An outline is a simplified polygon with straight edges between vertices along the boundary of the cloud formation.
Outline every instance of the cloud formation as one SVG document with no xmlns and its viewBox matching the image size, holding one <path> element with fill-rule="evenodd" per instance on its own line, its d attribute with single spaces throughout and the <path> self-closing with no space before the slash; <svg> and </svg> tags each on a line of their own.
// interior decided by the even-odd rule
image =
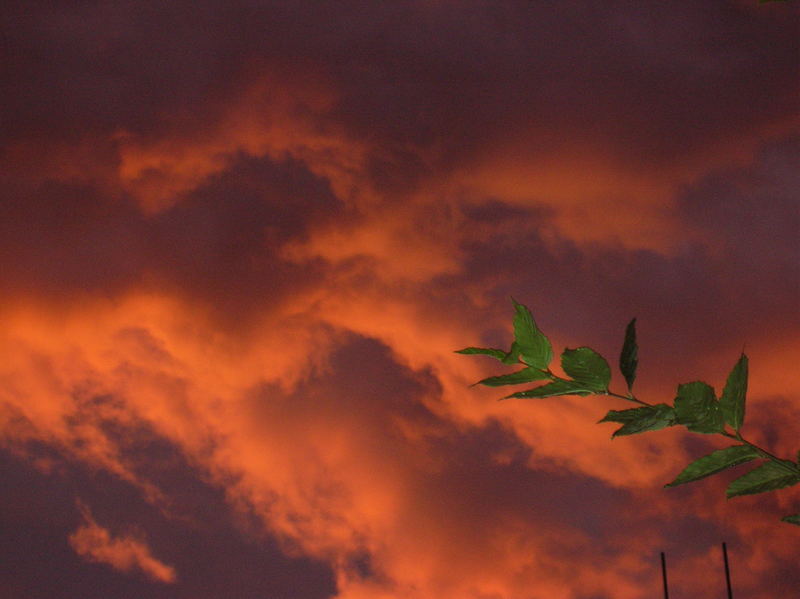
<svg viewBox="0 0 800 599">
<path fill-rule="evenodd" d="M 85 522 L 69 538 L 69 543 L 78 554 L 89 561 L 107 564 L 124 573 L 139 571 L 150 579 L 163 583 L 174 583 L 177 579 L 175 569 L 154 557 L 145 541 L 129 535 L 115 536 L 96 522 L 87 508 L 83 506 L 81 510 Z"/>
<path fill-rule="evenodd" d="M 85 496 L 105 528 L 86 510 L 47 505 L 77 554 L 162 583 L 127 590 L 135 596 L 203 598 L 273 596 L 416 599 L 643 599 L 658 591 L 658 550 L 669 552 L 676 594 L 717 593 L 718 545 L 726 539 L 736 563 L 736 591 L 760 599 L 797 586 L 795 533 L 775 521 L 798 505 L 795 490 L 725 502 L 722 480 L 661 490 L 688 461 L 720 446 L 673 430 L 609 442 L 611 427 L 595 424 L 613 404 L 582 398 L 536 402 L 496 402 L 497 392 L 467 386 L 491 372 L 488 362 L 452 354 L 460 346 L 509 344 L 510 295 L 529 305 L 558 350 L 588 343 L 614 361 L 625 322 L 638 316 L 641 350 L 639 393 L 656 401 L 671 401 L 676 383 L 703 378 L 720 388 L 744 345 L 752 361 L 747 434 L 787 457 L 796 452 L 800 286 L 797 196 L 800 149 L 796 111 L 796 8 L 726 0 L 690 5 L 475 2 L 293 3 L 267 7 L 238 2 L 5 6 L 8 89 L 0 108 L 13 115 L 0 137 L 0 446 L 66 495 Z M 7 529 L 32 528 L 22 486 L 0 514 Z M 36 593 L 35 575 L 0 570 L 0 584 Z M 110 533 L 140 520 L 162 563 L 139 537 Z M 106 477 L 127 501 L 116 501 L 83 471 Z M 187 534 L 212 550 L 187 550 Z M 85 567 L 53 553 L 62 569 Z"/>
</svg>

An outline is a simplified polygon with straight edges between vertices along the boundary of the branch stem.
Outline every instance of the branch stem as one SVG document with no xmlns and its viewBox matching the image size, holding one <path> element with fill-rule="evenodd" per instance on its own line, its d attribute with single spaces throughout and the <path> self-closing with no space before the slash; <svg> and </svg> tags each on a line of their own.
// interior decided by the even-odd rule
<svg viewBox="0 0 800 599">
<path fill-rule="evenodd" d="M 800 476 L 800 467 L 796 466 L 792 463 L 788 463 L 787 460 L 782 459 L 765 449 L 746 439 L 737 431 L 733 433 L 726 431 L 722 431 L 718 433 L 728 438 L 733 439 L 756 450 L 762 457 L 775 463 L 789 473 Z M 653 404 L 640 400 L 631 394 L 624 395 L 608 390 L 604 393 L 609 396 L 636 403 L 640 405 L 652 407 Z"/>
<path fill-rule="evenodd" d="M 780 466 L 789 473 L 796 475 L 800 475 L 800 469 L 794 465 L 790 466 L 787 461 L 766 450 L 741 436 L 741 435 L 738 431 L 732 434 L 727 431 L 719 433 L 726 437 L 736 440 L 750 447 L 758 452 L 762 457 L 771 461 Z"/>
<path fill-rule="evenodd" d="M 648 403 L 644 401 L 640 400 L 631 394 L 625 395 L 620 394 L 607 390 L 605 393 L 606 395 L 614 397 L 633 402 L 639 404 L 643 406 L 647 406 L 652 407 L 653 404 Z"/>
</svg>

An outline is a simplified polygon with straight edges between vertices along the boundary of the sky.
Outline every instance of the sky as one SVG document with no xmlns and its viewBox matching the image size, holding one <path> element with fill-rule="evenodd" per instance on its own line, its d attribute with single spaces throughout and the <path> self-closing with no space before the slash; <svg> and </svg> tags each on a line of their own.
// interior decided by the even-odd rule
<svg viewBox="0 0 800 599">
<path fill-rule="evenodd" d="M 640 349 L 637 395 L 651 402 L 672 402 L 677 384 L 704 379 L 719 391 L 742 350 L 751 358 L 745 435 L 783 457 L 796 456 L 800 402 L 800 76 L 800 12 L 796 3 L 717 0 L 700 2 L 423 0 L 387 2 L 323 1 L 3 2 L 0 127 L 0 594 L 11 599 L 648 599 L 661 594 L 660 551 L 667 555 L 671 596 L 704 599 L 724 594 L 721 542 L 727 542 L 735 594 L 753 599 L 788 596 L 800 585 L 798 529 L 778 520 L 800 510 L 800 487 L 726 501 L 724 489 L 742 468 L 685 486 L 663 489 L 688 462 L 728 444 L 678 428 L 610 440 L 614 425 L 597 421 L 626 402 L 603 396 L 497 401 L 504 391 L 469 385 L 504 368 L 489 358 L 454 354 L 466 345 L 509 347 L 513 298 L 528 306 L 556 349 L 589 345 L 607 357 L 615 372 L 611 388 L 625 389 L 616 365 L 627 321 L 636 316 Z"/>
</svg>

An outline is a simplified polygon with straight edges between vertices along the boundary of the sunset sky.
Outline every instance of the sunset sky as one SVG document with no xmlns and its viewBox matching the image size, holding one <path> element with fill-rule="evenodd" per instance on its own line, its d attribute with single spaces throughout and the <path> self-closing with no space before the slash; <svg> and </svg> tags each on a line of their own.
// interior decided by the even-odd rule
<svg viewBox="0 0 800 599">
<path fill-rule="evenodd" d="M 615 425 L 596 423 L 607 411 L 631 406 L 603 396 L 497 402 L 504 390 L 469 386 L 505 368 L 488 358 L 454 354 L 466 345 L 510 346 L 513 297 L 529 307 L 556 350 L 588 344 L 610 359 L 617 391 L 626 385 L 616 368 L 626 323 L 637 317 L 640 352 L 638 394 L 649 402 L 672 402 L 677 384 L 702 379 L 720 389 L 743 349 L 751 359 L 746 436 L 790 459 L 800 447 L 800 8 L 797 3 L 720 0 L 664 2 L 515 0 L 58 2 L 12 0 L 2 5 L 0 146 L 0 597 L 11 599 L 649 599 L 661 596 L 660 551 L 668 556 L 671 597 L 719 599 L 725 590 L 720 544 L 727 541 L 737 598 L 792 597 L 799 585 L 800 530 L 779 520 L 800 510 L 800 487 L 725 501 L 725 486 L 747 467 L 678 488 L 663 489 L 689 461 L 730 444 L 678 428 L 610 440 Z"/>
</svg>

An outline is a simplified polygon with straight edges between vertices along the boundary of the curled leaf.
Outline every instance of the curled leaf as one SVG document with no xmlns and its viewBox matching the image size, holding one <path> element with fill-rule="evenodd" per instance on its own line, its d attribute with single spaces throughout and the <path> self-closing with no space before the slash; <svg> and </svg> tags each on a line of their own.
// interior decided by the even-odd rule
<svg viewBox="0 0 800 599">
<path fill-rule="evenodd" d="M 513 321 L 515 340 L 519 350 L 519 356 L 527 365 L 543 370 L 547 368 L 552 360 L 552 347 L 550 341 L 538 328 L 529 309 L 524 305 L 512 300 L 515 308 L 515 315 Z"/>
</svg>

